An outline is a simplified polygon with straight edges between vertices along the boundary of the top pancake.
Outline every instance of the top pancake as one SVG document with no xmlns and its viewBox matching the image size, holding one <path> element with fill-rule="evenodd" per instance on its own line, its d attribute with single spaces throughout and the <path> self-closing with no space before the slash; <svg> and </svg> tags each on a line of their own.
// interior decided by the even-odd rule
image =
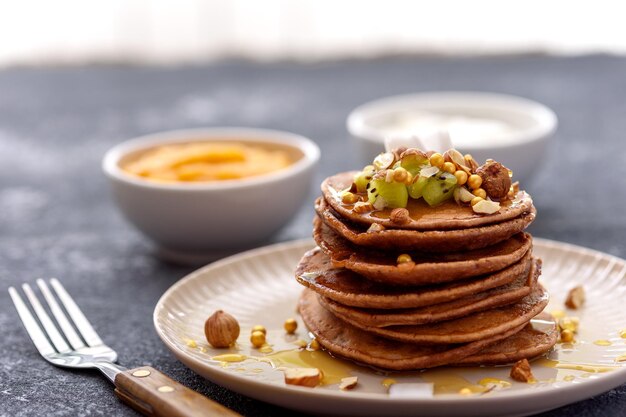
<svg viewBox="0 0 626 417">
<path fill-rule="evenodd" d="M 531 211 L 532 199 L 527 193 L 520 191 L 513 200 L 502 201 L 499 212 L 489 215 L 477 214 L 469 206 L 461 206 L 451 199 L 435 207 L 431 207 L 421 199 L 415 200 L 410 198 L 407 206 L 410 216 L 410 221 L 401 225 L 395 224 L 389 220 L 390 208 L 359 214 L 352 210 L 353 205 L 342 204 L 340 192 L 352 186 L 354 175 L 358 172 L 352 171 L 337 174 L 328 178 L 322 183 L 321 188 L 325 199 L 328 203 L 342 218 L 363 224 L 377 223 L 389 228 L 419 230 L 436 230 L 463 229 L 497 223 L 513 219 Z"/>
<path fill-rule="evenodd" d="M 340 217 L 324 198 L 320 196 L 315 203 L 315 210 L 322 221 L 335 232 L 358 246 L 365 246 L 377 249 L 404 250 L 431 252 L 446 252 L 479 249 L 501 242 L 522 231 L 535 219 L 536 211 L 533 205 L 529 211 L 513 219 L 497 223 L 462 229 L 434 230 L 427 230 L 423 231 L 407 229 L 387 228 L 381 231 L 369 231 L 366 225 L 354 222 Z"/>
</svg>

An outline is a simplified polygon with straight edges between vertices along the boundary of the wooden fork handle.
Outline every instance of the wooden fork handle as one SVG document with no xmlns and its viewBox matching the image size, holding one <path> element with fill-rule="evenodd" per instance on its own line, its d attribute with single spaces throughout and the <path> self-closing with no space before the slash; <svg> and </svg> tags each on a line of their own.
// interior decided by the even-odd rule
<svg viewBox="0 0 626 417">
<path fill-rule="evenodd" d="M 122 372 L 115 377 L 115 392 L 121 400 L 139 412 L 147 416 L 162 417 L 189 417 L 204 416 L 209 417 L 220 416 L 233 417 L 241 415 L 180 384 L 154 368 L 146 366 Z"/>
</svg>

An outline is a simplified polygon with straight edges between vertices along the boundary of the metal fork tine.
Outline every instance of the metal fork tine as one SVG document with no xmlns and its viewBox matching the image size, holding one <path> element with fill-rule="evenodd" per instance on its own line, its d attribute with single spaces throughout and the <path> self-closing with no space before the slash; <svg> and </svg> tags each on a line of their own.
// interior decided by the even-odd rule
<svg viewBox="0 0 626 417">
<path fill-rule="evenodd" d="M 59 352 L 67 352 L 71 350 L 69 346 L 52 321 L 46 312 L 31 288 L 28 284 L 23 284 L 22 288 L 28 299 L 40 322 L 55 348 Z"/>
<path fill-rule="evenodd" d="M 63 305 L 84 339 L 89 346 L 94 346 L 100 345 L 104 344 L 87 319 L 74 301 L 61 284 L 56 278 L 51 278 L 50 283 L 56 292 Z"/>
<path fill-rule="evenodd" d="M 49 306 L 52 313 L 72 348 L 79 349 L 86 346 L 76 332 L 57 302 L 45 281 L 42 279 L 38 279 L 37 284 Z"/>
<path fill-rule="evenodd" d="M 9 293 L 20 318 L 30 337 L 40 354 L 45 357 L 56 353 L 56 351 L 50 343 L 33 316 L 14 287 L 9 287 Z"/>
</svg>

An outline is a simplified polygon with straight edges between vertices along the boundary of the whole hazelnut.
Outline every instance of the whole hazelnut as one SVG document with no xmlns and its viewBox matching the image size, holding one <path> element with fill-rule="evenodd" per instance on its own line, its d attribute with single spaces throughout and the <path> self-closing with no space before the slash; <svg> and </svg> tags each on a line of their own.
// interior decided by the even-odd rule
<svg viewBox="0 0 626 417">
<path fill-rule="evenodd" d="M 214 348 L 225 348 L 231 346 L 237 339 L 240 333 L 240 327 L 236 319 L 231 315 L 221 310 L 217 310 L 206 320 L 204 328 L 206 339 Z"/>
<path fill-rule="evenodd" d="M 389 216 L 390 221 L 396 224 L 403 224 L 407 223 L 410 219 L 409 215 L 409 211 L 405 208 L 396 208 L 391 211 L 390 216 L 390 218 Z"/>
<path fill-rule="evenodd" d="M 483 181 L 481 186 L 486 192 L 489 197 L 497 199 L 501 199 L 507 196 L 511 186 L 511 180 L 508 168 L 497 162 L 490 160 L 476 170 L 477 175 L 481 177 Z"/>
</svg>

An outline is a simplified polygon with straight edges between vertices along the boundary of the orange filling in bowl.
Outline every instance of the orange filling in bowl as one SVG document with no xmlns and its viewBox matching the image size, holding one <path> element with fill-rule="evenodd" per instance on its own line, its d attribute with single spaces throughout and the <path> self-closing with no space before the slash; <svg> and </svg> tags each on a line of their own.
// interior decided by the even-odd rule
<svg viewBox="0 0 626 417">
<path fill-rule="evenodd" d="M 198 142 L 162 145 L 143 152 L 133 158 L 122 163 L 121 168 L 128 173 L 149 180 L 159 182 L 204 182 L 241 179 L 265 174 L 282 169 L 292 164 L 296 159 L 288 147 L 280 147 L 276 145 L 251 143 L 230 142 Z"/>
</svg>

